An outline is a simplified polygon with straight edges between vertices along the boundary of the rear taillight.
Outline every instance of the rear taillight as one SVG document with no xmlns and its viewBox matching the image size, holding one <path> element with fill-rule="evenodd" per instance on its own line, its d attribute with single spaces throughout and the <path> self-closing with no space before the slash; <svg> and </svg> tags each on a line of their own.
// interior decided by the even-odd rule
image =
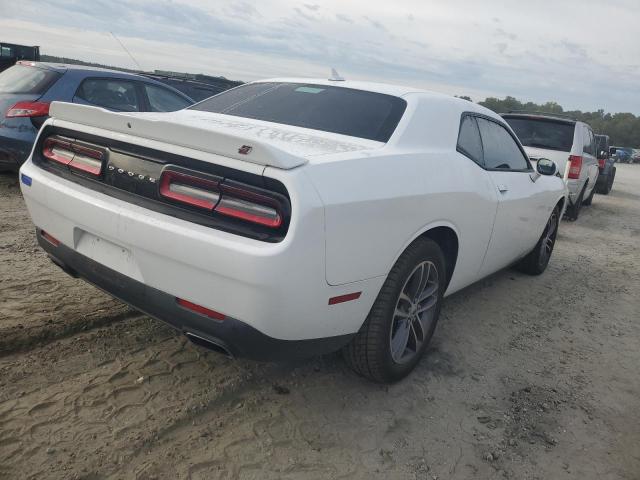
<svg viewBox="0 0 640 480">
<path fill-rule="evenodd" d="M 220 201 L 214 211 L 232 217 L 273 228 L 276 228 L 282 225 L 283 219 L 281 214 L 278 210 L 277 201 L 270 197 L 260 194 L 241 186 L 233 182 L 233 184 L 223 183 L 221 187 L 223 193 Z"/>
<path fill-rule="evenodd" d="M 277 228 L 283 225 L 284 217 L 281 201 L 269 192 L 245 184 L 208 175 L 206 177 L 195 172 L 189 173 L 168 168 L 163 171 L 159 184 L 159 195 L 176 202 L 270 228 Z"/>
<path fill-rule="evenodd" d="M 50 160 L 67 166 L 73 159 L 74 153 L 71 146 L 72 140 L 61 137 L 48 137 L 43 144 L 43 149 L 42 153 L 44 157 Z"/>
<path fill-rule="evenodd" d="M 88 174 L 94 176 L 100 176 L 102 171 L 103 162 L 105 154 L 103 150 L 82 144 L 73 139 L 59 136 L 52 136 L 45 139 L 43 144 L 42 154 L 45 159 L 67 166 L 74 171 Z"/>
<path fill-rule="evenodd" d="M 572 155 L 569 158 L 570 166 L 568 176 L 569 179 L 579 179 L 583 160 L 582 156 Z"/>
<path fill-rule="evenodd" d="M 10 108 L 6 113 L 6 118 L 23 117 L 33 117 L 48 116 L 50 104 L 47 102 L 33 102 L 23 101 L 17 103 Z"/>
<path fill-rule="evenodd" d="M 605 167 L 606 159 L 602 158 L 604 159 L 598 159 L 598 163 L 600 168 L 604 168 Z"/>
<path fill-rule="evenodd" d="M 220 195 L 218 188 L 219 184 L 219 179 L 211 178 L 205 178 L 171 170 L 165 170 L 162 174 L 159 189 L 160 195 L 177 202 L 212 211 L 218 202 Z"/>
</svg>

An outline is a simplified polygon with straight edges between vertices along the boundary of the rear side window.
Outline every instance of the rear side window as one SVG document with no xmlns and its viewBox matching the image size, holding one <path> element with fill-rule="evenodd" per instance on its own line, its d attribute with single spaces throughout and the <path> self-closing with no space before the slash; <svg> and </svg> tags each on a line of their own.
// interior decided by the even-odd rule
<svg viewBox="0 0 640 480">
<path fill-rule="evenodd" d="M 383 142 L 387 142 L 398 124 L 406 108 L 406 102 L 399 97 L 373 92 L 325 85 L 268 82 L 244 85 L 217 95 L 191 107 L 192 109 L 242 117 L 329 132 Z"/>
<path fill-rule="evenodd" d="M 62 75 L 56 72 L 35 67 L 20 65 L 15 65 L 0 73 L 0 93 L 10 93 L 35 94 L 40 95 L 46 92 L 48 88 Z"/>
<path fill-rule="evenodd" d="M 574 136 L 575 124 L 567 122 L 557 121 L 544 119 L 526 118 L 515 118 L 505 117 L 505 119 L 516 134 L 523 145 L 530 147 L 570 152 L 572 148 Z"/>
<path fill-rule="evenodd" d="M 583 153 L 591 154 L 591 155 L 595 156 L 596 152 L 595 151 L 595 144 L 593 132 L 590 129 L 586 128 L 584 130 L 584 134 Z"/>
<path fill-rule="evenodd" d="M 149 102 L 150 111 L 155 112 L 168 112 L 180 110 L 190 105 L 191 103 L 182 97 L 164 88 L 156 86 L 157 85 L 144 84 L 144 88 Z"/>
<path fill-rule="evenodd" d="M 483 164 L 483 150 L 482 143 L 476 120 L 472 115 L 465 115 L 462 120 L 458 140 L 457 149 L 475 162 L 482 166 Z"/>
<path fill-rule="evenodd" d="M 489 169 L 508 170 L 529 170 L 529 165 L 524 155 L 516 142 L 506 128 L 495 122 L 482 118 L 477 118 L 478 126 L 480 131 L 484 153 L 484 166 Z"/>
<path fill-rule="evenodd" d="M 118 79 L 87 79 L 82 82 L 73 100 L 80 99 L 90 104 L 103 107 L 111 110 L 131 112 L 140 110 L 140 102 L 138 96 L 135 82 Z"/>
</svg>

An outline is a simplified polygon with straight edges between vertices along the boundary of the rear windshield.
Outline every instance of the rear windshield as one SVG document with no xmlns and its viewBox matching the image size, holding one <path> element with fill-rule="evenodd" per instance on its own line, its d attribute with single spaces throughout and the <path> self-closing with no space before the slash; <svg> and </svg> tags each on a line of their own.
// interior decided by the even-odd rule
<svg viewBox="0 0 640 480">
<path fill-rule="evenodd" d="M 0 93 L 42 94 L 59 78 L 60 74 L 52 71 L 29 66 L 19 65 L 15 65 L 0 73 Z"/>
<path fill-rule="evenodd" d="M 524 146 L 569 152 L 571 151 L 573 143 L 575 124 L 558 121 L 542 119 L 505 117 L 505 119 L 514 131 Z"/>
<path fill-rule="evenodd" d="M 257 83 L 244 85 L 217 95 L 191 107 L 192 109 L 260 120 L 346 135 L 383 142 L 387 142 L 394 131 L 406 108 L 406 102 L 401 98 L 389 95 L 347 88 L 321 85 L 294 83 Z"/>
<path fill-rule="evenodd" d="M 602 151 L 607 151 L 608 149 L 608 145 L 607 137 L 605 136 L 600 135 L 596 135 L 597 146 L 597 150 L 598 154 Z"/>
</svg>

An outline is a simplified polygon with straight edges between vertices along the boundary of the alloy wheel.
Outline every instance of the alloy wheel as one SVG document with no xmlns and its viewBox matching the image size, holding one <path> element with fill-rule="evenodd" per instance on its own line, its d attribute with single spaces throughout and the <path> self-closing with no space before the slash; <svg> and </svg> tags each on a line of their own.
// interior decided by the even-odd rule
<svg viewBox="0 0 640 480">
<path fill-rule="evenodd" d="M 390 339 L 391 356 L 394 362 L 401 364 L 411 361 L 420 350 L 424 342 L 428 340 L 434 319 L 439 297 L 438 293 L 439 285 L 438 271 L 434 263 L 430 261 L 423 261 L 414 268 L 404 284 L 396 303 L 391 324 Z"/>
</svg>

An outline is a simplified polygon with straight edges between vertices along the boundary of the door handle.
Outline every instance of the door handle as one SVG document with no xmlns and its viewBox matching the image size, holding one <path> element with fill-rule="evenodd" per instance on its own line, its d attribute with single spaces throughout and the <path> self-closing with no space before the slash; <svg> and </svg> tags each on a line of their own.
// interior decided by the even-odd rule
<svg viewBox="0 0 640 480">
<path fill-rule="evenodd" d="M 500 192 L 501 193 L 505 193 L 509 190 L 507 186 L 503 184 L 498 184 L 497 187 Z"/>
</svg>

